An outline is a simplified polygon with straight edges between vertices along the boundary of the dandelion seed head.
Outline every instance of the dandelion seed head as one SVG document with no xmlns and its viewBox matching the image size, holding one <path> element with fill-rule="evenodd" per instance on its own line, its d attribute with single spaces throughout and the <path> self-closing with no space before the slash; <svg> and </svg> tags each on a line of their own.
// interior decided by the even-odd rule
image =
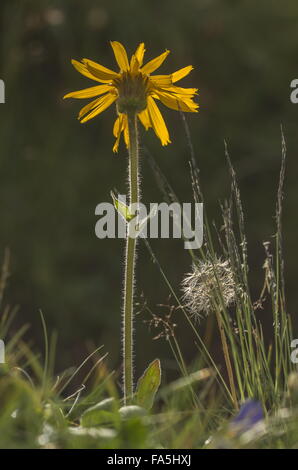
<svg viewBox="0 0 298 470">
<path fill-rule="evenodd" d="M 207 316 L 214 311 L 215 308 L 223 303 L 225 307 L 229 307 L 235 302 L 237 286 L 236 286 L 232 270 L 228 261 L 217 258 L 212 261 L 200 261 L 192 266 L 192 271 L 184 276 L 182 283 L 183 299 L 184 305 L 190 314 L 199 318 L 203 315 Z"/>
</svg>

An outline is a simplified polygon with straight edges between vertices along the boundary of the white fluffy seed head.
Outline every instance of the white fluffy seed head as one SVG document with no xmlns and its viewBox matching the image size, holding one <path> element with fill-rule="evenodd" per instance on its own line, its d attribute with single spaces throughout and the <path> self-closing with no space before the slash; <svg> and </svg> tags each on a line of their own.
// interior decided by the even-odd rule
<svg viewBox="0 0 298 470">
<path fill-rule="evenodd" d="M 191 315 L 199 318 L 203 315 L 207 316 L 214 311 L 216 307 L 223 303 L 226 308 L 234 303 L 236 299 L 236 293 L 237 287 L 235 283 L 232 270 L 228 261 L 216 258 L 212 261 L 200 261 L 192 266 L 192 271 L 185 276 L 182 282 L 183 300 L 184 305 Z"/>
</svg>

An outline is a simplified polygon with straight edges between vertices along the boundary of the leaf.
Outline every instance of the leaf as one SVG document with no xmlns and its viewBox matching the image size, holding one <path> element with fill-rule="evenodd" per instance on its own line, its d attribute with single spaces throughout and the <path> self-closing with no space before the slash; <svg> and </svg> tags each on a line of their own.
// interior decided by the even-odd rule
<svg viewBox="0 0 298 470">
<path fill-rule="evenodd" d="M 156 358 L 148 367 L 140 378 L 137 385 L 135 396 L 135 403 L 140 406 L 146 409 L 150 409 L 153 405 L 154 399 L 160 385 L 161 381 L 161 373 L 160 360 Z"/>
<path fill-rule="evenodd" d="M 126 222 L 130 222 L 135 216 L 135 215 L 131 213 L 127 205 L 118 199 L 117 198 L 113 192 L 112 190 L 111 193 L 110 193 L 113 200 L 113 203 L 115 208 L 118 212 L 123 217 Z"/>
<path fill-rule="evenodd" d="M 115 421 L 115 412 L 114 405 L 115 407 L 115 402 L 113 398 L 108 399 L 104 400 L 93 406 L 89 408 L 83 413 L 81 417 L 80 422 L 83 427 L 91 427 L 109 423 Z"/>
</svg>

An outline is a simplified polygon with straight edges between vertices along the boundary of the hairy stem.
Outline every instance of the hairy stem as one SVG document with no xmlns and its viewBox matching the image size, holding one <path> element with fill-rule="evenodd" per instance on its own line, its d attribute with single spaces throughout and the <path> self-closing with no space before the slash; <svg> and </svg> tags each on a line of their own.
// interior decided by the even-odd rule
<svg viewBox="0 0 298 470">
<path fill-rule="evenodd" d="M 133 305 L 134 295 L 135 273 L 136 247 L 137 239 L 129 236 L 129 232 L 127 230 L 126 247 L 125 269 L 124 292 L 124 306 L 123 337 L 124 371 L 124 401 L 127 405 L 133 394 Z M 128 113 L 129 141 L 129 204 L 139 204 L 139 194 L 138 151 L 138 137 L 136 113 Z"/>
</svg>

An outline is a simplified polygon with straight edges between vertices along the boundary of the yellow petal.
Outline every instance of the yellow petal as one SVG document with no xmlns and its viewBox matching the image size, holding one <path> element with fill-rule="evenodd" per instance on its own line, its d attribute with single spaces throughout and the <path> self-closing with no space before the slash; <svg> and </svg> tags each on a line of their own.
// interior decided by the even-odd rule
<svg viewBox="0 0 298 470">
<path fill-rule="evenodd" d="M 123 120 L 123 113 L 120 113 L 115 121 L 113 128 L 113 135 L 116 137 L 118 137 L 119 133 L 121 133 L 122 124 Z"/>
<path fill-rule="evenodd" d="M 143 67 L 142 68 L 142 72 L 146 74 L 149 74 L 153 72 L 162 65 L 162 64 L 170 52 L 171 51 L 166 51 L 154 59 L 149 62 Z"/>
<path fill-rule="evenodd" d="M 150 116 L 150 120 L 153 128 L 156 134 L 160 140 L 163 146 L 168 144 L 170 141 L 169 134 L 166 125 L 162 116 L 154 100 L 151 96 L 148 96 L 148 111 Z"/>
<path fill-rule="evenodd" d="M 111 86 L 109 85 L 97 85 L 99 86 L 92 87 L 85 89 L 69 93 L 64 96 L 63 99 L 70 98 L 74 98 L 78 99 L 89 98 L 100 95 L 107 92 L 111 90 Z"/>
<path fill-rule="evenodd" d="M 128 71 L 129 69 L 129 64 L 127 54 L 125 49 L 123 45 L 120 43 L 116 41 L 111 41 L 111 46 L 112 46 L 116 61 L 121 71 Z"/>
<path fill-rule="evenodd" d="M 114 144 L 113 148 L 113 152 L 116 153 L 118 152 L 119 142 L 120 142 L 121 134 L 123 130 L 124 118 L 123 120 L 124 115 L 122 112 L 117 118 L 114 124 L 113 131 L 113 133 L 116 138 L 115 144 Z"/>
<path fill-rule="evenodd" d="M 172 79 L 173 83 L 174 83 L 180 80 L 186 76 L 193 70 L 193 66 L 189 65 L 191 66 L 187 66 L 177 71 L 172 74 Z"/>
<path fill-rule="evenodd" d="M 107 93 L 107 94 L 98 99 L 98 103 L 96 107 L 85 117 L 81 120 L 81 123 L 85 123 L 99 114 L 109 107 L 117 98 L 117 96 L 113 94 L 109 93 Z"/>
<path fill-rule="evenodd" d="M 140 65 L 138 60 L 136 56 L 133 54 L 131 58 L 130 65 L 130 72 L 133 73 L 133 74 L 138 72 Z"/>
<path fill-rule="evenodd" d="M 189 112 L 197 112 L 198 104 L 194 102 L 188 97 L 187 97 L 180 95 L 176 95 L 168 93 L 165 92 L 160 90 L 156 90 L 154 96 L 158 97 L 163 104 L 172 109 L 180 111 Z"/>
<path fill-rule="evenodd" d="M 111 82 L 111 81 L 119 76 L 119 74 L 95 62 L 89 59 L 83 59 L 83 61 L 86 66 L 87 70 L 91 73 L 93 77 L 96 77 L 98 81 L 105 83 Z"/>
<path fill-rule="evenodd" d="M 129 147 L 129 136 L 128 121 L 127 116 L 125 113 L 123 119 L 124 136 L 124 140 L 127 147 Z"/>
<path fill-rule="evenodd" d="M 92 101 L 86 105 L 80 110 L 79 114 L 78 119 L 80 119 L 90 111 L 96 107 L 99 103 L 100 102 L 100 98 L 96 98 L 96 99 Z"/>
<path fill-rule="evenodd" d="M 174 86 L 169 86 L 171 87 L 165 87 L 165 90 L 161 90 L 163 91 L 171 93 L 173 93 L 184 96 L 185 95 L 187 95 L 188 98 L 192 97 L 197 94 L 198 90 L 197 88 L 186 88 Z"/>
<path fill-rule="evenodd" d="M 124 140 L 127 147 L 129 146 L 129 134 L 127 116 L 125 113 L 120 113 L 114 124 L 113 133 L 116 138 L 115 145 L 114 143 L 113 151 L 116 153 L 118 150 L 120 140 L 122 132 L 124 133 Z"/>
<path fill-rule="evenodd" d="M 136 50 L 135 54 L 134 54 L 138 61 L 141 68 L 143 61 L 145 50 L 145 44 L 141 42 Z"/>
<path fill-rule="evenodd" d="M 91 74 L 89 70 L 87 69 L 86 65 L 73 59 L 72 62 L 71 60 L 73 66 L 75 67 L 77 71 L 88 78 L 98 82 L 102 82 L 98 78 Z"/>
<path fill-rule="evenodd" d="M 172 86 L 172 76 L 170 75 L 152 75 L 154 76 L 150 76 L 150 83 L 151 83 L 155 86 L 161 87 L 165 87 Z"/>
<path fill-rule="evenodd" d="M 146 109 L 144 110 L 138 114 L 138 116 L 142 124 L 145 128 L 147 130 L 151 127 L 152 127 L 149 114 L 148 111 L 148 109 Z"/>
</svg>

